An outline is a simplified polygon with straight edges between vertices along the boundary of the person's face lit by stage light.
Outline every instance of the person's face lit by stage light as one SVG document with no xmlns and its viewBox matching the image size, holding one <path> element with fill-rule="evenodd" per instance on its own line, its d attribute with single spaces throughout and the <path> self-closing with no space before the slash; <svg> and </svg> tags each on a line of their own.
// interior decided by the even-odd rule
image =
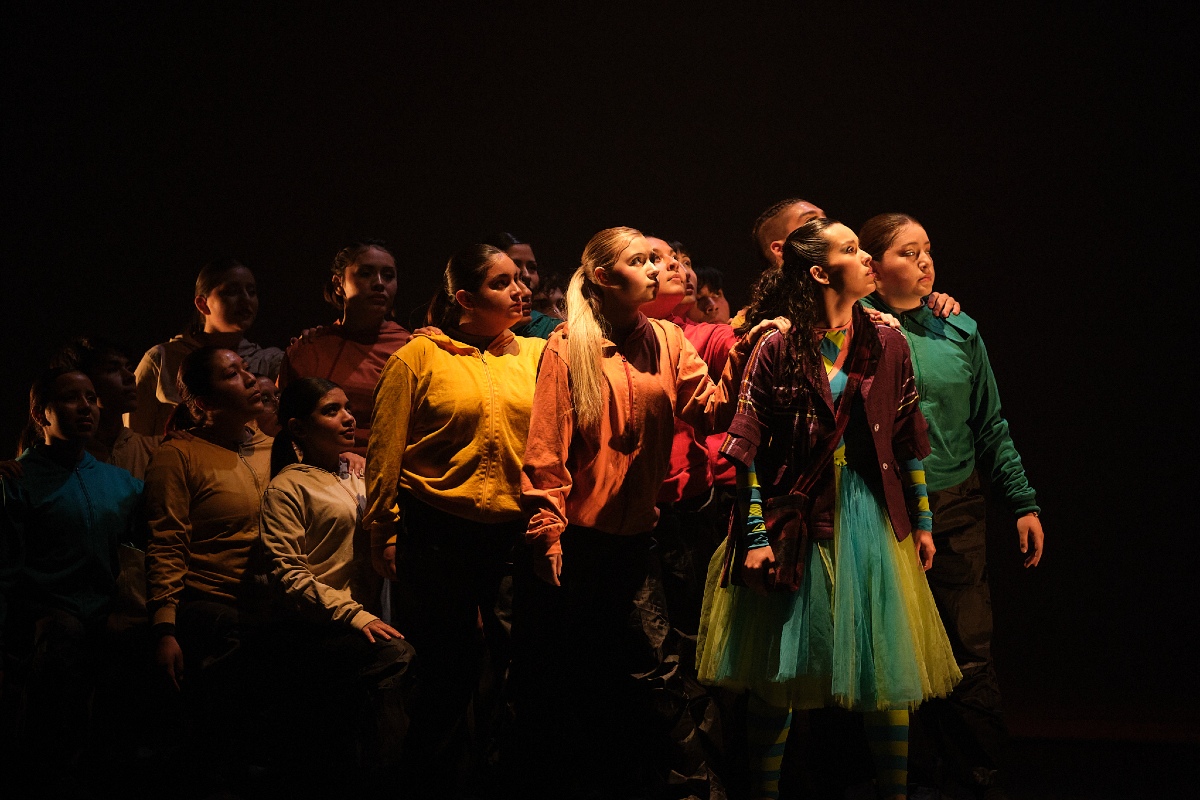
<svg viewBox="0 0 1200 800">
<path fill-rule="evenodd" d="M 137 411 L 137 400 L 136 379 L 127 357 L 120 353 L 110 352 L 91 368 L 88 374 L 98 396 L 100 405 L 106 414 L 117 415 Z"/>
<path fill-rule="evenodd" d="M 394 258 L 386 251 L 377 247 L 369 247 L 354 262 L 346 268 L 343 275 L 334 277 L 335 284 L 344 301 L 347 315 L 352 316 L 357 312 L 379 315 L 386 315 L 392 308 L 398 285 L 397 270 Z"/>
<path fill-rule="evenodd" d="M 60 375 L 55 381 L 39 419 L 47 445 L 53 440 L 72 441 L 87 441 L 93 437 L 99 423 L 100 411 L 98 397 L 90 380 L 84 373 L 76 371 Z"/>
<path fill-rule="evenodd" d="M 874 273 L 872 269 L 870 255 L 860 249 L 858 239 L 854 232 L 844 225 L 837 223 L 825 230 L 822 235 L 829 247 L 828 256 L 828 265 L 824 267 L 813 267 L 813 273 L 819 282 L 823 282 L 844 298 L 862 299 L 875 290 L 876 284 Z M 822 272 L 825 280 L 821 280 Z"/>
<path fill-rule="evenodd" d="M 521 280 L 533 294 L 537 292 L 540 281 L 537 261 L 529 244 L 521 243 L 510 246 L 505 252 L 512 260 L 520 272 Z"/>
<path fill-rule="evenodd" d="M 460 291 L 456 293 L 457 302 L 464 309 L 463 324 L 470 326 L 471 332 L 481 335 L 494 336 L 519 323 L 526 317 L 530 295 L 529 291 L 520 278 L 520 271 L 510 257 L 501 253 L 490 260 L 480 288 L 474 292 Z"/>
<path fill-rule="evenodd" d="M 253 274 L 245 266 L 237 266 L 227 271 L 220 282 L 209 294 L 195 297 L 195 306 L 205 318 L 205 331 L 211 333 L 245 332 L 255 320 L 259 306 L 256 283 Z"/>
<path fill-rule="evenodd" d="M 917 307 L 925 297 L 933 291 L 935 273 L 930 240 L 924 228 L 917 223 L 906 223 L 898 232 L 886 251 L 872 261 L 877 277 L 877 291 L 890 306 L 899 310 L 906 310 Z"/>
</svg>

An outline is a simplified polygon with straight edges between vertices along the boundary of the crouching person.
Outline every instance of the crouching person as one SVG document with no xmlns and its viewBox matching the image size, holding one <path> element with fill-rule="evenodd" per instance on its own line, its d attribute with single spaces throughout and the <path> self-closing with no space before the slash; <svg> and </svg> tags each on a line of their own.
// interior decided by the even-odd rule
<svg viewBox="0 0 1200 800">
<path fill-rule="evenodd" d="M 289 706 L 307 721 L 317 711 L 329 735 L 300 738 L 296 745 L 311 747 L 312 752 L 292 751 L 291 756 L 304 758 L 306 776 L 318 775 L 339 782 L 350 764 L 365 788 L 380 788 L 394 779 L 408 720 L 404 708 L 409 665 L 415 652 L 400 633 L 377 616 L 382 579 L 372 570 L 368 536 L 361 525 L 365 496 L 364 480 L 348 472 L 340 454 L 353 448 L 356 425 L 345 392 L 330 380 L 305 377 L 289 384 L 280 396 L 279 433 L 272 448 L 271 481 L 263 498 L 261 520 L 262 538 L 276 592 L 269 636 L 272 659 L 278 659 L 284 713 Z M 305 703 L 288 702 L 302 696 Z"/>
</svg>

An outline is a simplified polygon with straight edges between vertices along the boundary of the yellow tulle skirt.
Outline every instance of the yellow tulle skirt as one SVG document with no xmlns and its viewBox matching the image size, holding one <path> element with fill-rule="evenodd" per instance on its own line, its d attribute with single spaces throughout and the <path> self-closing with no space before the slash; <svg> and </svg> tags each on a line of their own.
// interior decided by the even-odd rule
<svg viewBox="0 0 1200 800">
<path fill-rule="evenodd" d="M 702 682 L 738 690 L 751 690 L 772 706 L 805 709 L 836 705 L 857 711 L 912 709 L 928 698 L 948 695 L 961 677 L 911 536 L 898 543 L 887 515 L 864 481 L 840 457 L 835 460 L 838 486 L 834 538 L 811 543 L 804 580 L 797 592 L 769 592 L 765 597 L 745 587 L 718 585 L 726 546 L 722 545 L 710 561 L 698 646 L 699 677 Z"/>
</svg>

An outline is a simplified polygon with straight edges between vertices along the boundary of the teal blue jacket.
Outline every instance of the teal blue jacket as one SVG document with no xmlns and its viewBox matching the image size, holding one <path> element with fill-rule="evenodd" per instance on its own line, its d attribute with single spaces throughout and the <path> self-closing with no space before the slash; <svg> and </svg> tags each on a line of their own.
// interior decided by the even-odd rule
<svg viewBox="0 0 1200 800">
<path fill-rule="evenodd" d="M 112 597 L 117 573 L 116 544 L 132 540 L 144 483 L 123 469 L 102 463 L 87 452 L 73 470 L 65 469 L 34 447 L 17 457 L 24 471 L 22 478 L 2 481 L 0 517 L 0 643 L 8 611 L 15 599 L 64 610 L 86 621 L 106 611 Z"/>
<path fill-rule="evenodd" d="M 922 413 L 928 422 L 931 453 L 923 462 L 929 491 L 937 491 L 963 483 L 976 468 L 1003 494 L 1015 515 L 1039 510 L 1034 490 L 1029 485 L 1020 456 L 1011 440 L 1008 423 L 1001 414 L 1000 398 L 987 352 L 974 320 L 964 313 L 941 320 L 926 305 L 902 314 L 890 308 L 877 294 L 864 299 L 864 304 L 897 317 L 908 340 Z"/>
</svg>

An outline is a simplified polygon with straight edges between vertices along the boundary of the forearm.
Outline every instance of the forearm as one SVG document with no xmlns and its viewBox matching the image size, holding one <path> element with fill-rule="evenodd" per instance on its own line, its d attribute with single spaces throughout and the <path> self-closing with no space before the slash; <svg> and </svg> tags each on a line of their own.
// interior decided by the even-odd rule
<svg viewBox="0 0 1200 800">
<path fill-rule="evenodd" d="M 743 523 L 740 531 L 741 549 L 746 551 L 770 546 L 763 512 L 761 494 L 754 464 L 752 463 L 747 467 L 739 464 L 736 469 L 739 507 Z"/>
<path fill-rule="evenodd" d="M 902 473 L 905 486 L 906 499 L 915 530 L 928 532 L 932 531 L 933 516 L 931 510 L 922 462 L 918 459 L 909 459 L 904 462 Z"/>
</svg>

